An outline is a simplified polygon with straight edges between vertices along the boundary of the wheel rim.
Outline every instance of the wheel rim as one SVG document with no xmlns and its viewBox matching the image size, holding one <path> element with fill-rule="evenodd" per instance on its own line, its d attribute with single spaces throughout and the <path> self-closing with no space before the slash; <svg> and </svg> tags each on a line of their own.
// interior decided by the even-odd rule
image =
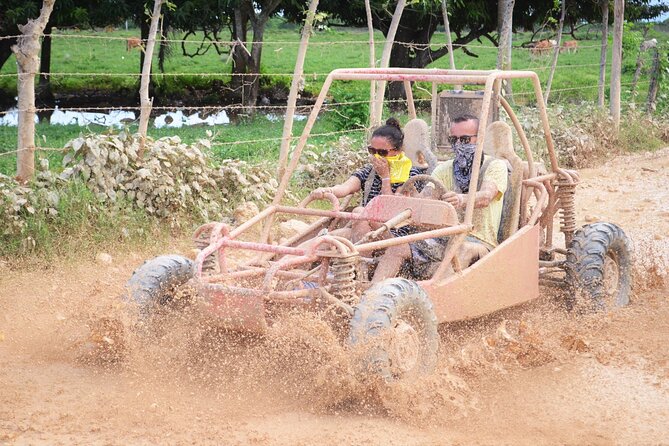
<svg viewBox="0 0 669 446">
<path fill-rule="evenodd" d="M 603 278 L 603 286 L 607 302 L 612 306 L 616 306 L 618 304 L 617 297 L 620 286 L 620 270 L 618 260 L 615 254 L 611 252 L 608 252 L 604 259 Z"/>
<path fill-rule="evenodd" d="M 415 368 L 419 362 L 420 350 L 420 345 L 418 332 L 406 321 L 400 320 L 393 329 L 391 353 L 390 357 L 391 361 L 393 375 L 398 376 L 405 374 Z"/>
</svg>

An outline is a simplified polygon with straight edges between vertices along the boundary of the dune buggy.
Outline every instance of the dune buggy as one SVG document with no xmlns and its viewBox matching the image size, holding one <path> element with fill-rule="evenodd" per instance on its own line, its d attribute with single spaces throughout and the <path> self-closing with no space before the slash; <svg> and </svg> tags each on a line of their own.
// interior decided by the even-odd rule
<svg viewBox="0 0 669 446">
<path fill-rule="evenodd" d="M 160 256 L 141 265 L 128 281 L 129 296 L 139 307 L 143 317 L 149 318 L 173 299 L 177 288 L 187 285 L 197 292 L 192 304 L 213 318 L 216 324 L 228 330 L 262 333 L 286 310 L 300 309 L 334 314 L 333 323 L 344 327 L 346 342 L 353 346 L 369 345 L 361 370 L 392 381 L 430 372 L 436 364 L 439 345 L 438 324 L 475 318 L 537 298 L 541 284 L 562 285 L 568 289 L 566 305 L 597 309 L 626 305 L 630 291 L 630 242 L 618 225 L 597 222 L 577 229 L 574 200 L 578 177 L 575 172 L 559 168 L 538 77 L 533 71 L 480 71 L 390 68 L 386 69 L 336 69 L 328 75 L 280 182 L 278 192 L 272 204 L 235 228 L 223 223 L 209 223 L 198 228 L 193 237 L 199 251 L 194 261 L 179 255 Z M 293 207 L 282 203 L 284 193 L 333 81 L 403 81 L 407 89 L 410 114 L 415 115 L 410 82 L 425 82 L 434 85 L 470 85 L 482 92 L 478 141 L 466 207 L 463 217 L 447 202 L 416 196 L 414 180 L 430 180 L 437 189 L 444 186 L 429 177 L 413 178 L 403 186 L 403 194 L 377 196 L 359 213 L 351 212 L 330 194 L 331 209 L 310 208 L 307 201 Z M 475 189 L 484 152 L 506 160 L 510 174 L 497 247 L 472 265 L 459 265 L 455 253 L 472 228 Z M 395 245 L 442 236 L 450 236 L 443 261 L 428 280 L 415 280 L 411 277 L 390 278 L 372 286 L 370 280 L 376 253 Z M 500 91 L 502 80 L 524 79 L 533 85 L 544 133 L 549 165 L 545 170 L 536 162 L 522 125 Z M 414 118 L 406 126 L 405 151 L 415 160 L 430 159 L 433 139 L 425 122 Z M 312 219 L 308 229 L 280 244 L 269 243 L 269 235 L 276 218 L 281 214 Z M 366 220 L 379 226 L 355 244 L 331 231 L 355 220 Z M 407 223 L 417 228 L 417 232 L 401 237 L 384 237 L 385 231 Z M 512 126 L 498 120 L 487 125 L 493 108 L 504 109 Z M 254 242 L 240 240 L 254 225 L 263 225 L 262 236 Z M 231 262 L 231 251 L 245 250 L 253 254 L 244 261 Z M 523 159 L 513 149 L 514 128 L 522 146 Z"/>
</svg>

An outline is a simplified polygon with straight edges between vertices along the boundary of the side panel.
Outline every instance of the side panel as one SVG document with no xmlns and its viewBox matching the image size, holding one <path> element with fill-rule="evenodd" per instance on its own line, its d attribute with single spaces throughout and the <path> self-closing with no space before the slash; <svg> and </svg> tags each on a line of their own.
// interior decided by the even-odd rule
<svg viewBox="0 0 669 446">
<path fill-rule="evenodd" d="M 540 292 L 538 282 L 539 225 L 529 227 L 524 227 L 482 259 L 467 269 L 440 282 L 426 281 L 421 283 L 433 302 L 439 323 L 474 318 L 536 298 Z"/>
<path fill-rule="evenodd" d="M 262 334 L 267 331 L 267 322 L 265 316 L 265 306 L 262 291 L 250 290 L 244 295 L 232 292 L 225 285 L 215 284 L 199 284 L 194 281 L 190 284 L 197 290 L 197 303 L 202 314 L 214 317 L 216 325 L 229 330 L 251 332 Z"/>
</svg>

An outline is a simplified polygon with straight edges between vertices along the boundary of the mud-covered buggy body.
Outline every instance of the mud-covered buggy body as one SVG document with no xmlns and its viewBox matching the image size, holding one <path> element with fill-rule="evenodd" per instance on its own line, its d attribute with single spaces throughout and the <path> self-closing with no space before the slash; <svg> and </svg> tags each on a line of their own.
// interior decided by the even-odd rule
<svg viewBox="0 0 669 446">
<path fill-rule="evenodd" d="M 197 230 L 194 237 L 199 252 L 194 261 L 178 256 L 161 256 L 140 266 L 129 282 L 130 294 L 146 318 L 173 298 L 175 287 L 186 285 L 196 292 L 194 302 L 219 326 L 232 330 L 263 333 L 284 310 L 301 309 L 335 314 L 348 325 L 347 341 L 353 345 L 371 343 L 368 366 L 387 380 L 429 371 L 436 361 L 438 347 L 437 324 L 474 318 L 539 297 L 540 283 L 564 285 L 569 291 L 567 305 L 594 308 L 625 304 L 629 297 L 630 243 L 618 226 L 601 222 L 577 230 L 574 197 L 579 176 L 558 166 L 538 76 L 531 71 L 481 71 L 391 68 L 387 69 L 339 69 L 329 73 L 287 166 L 278 166 L 283 175 L 274 202 L 251 219 L 234 228 L 224 223 L 208 223 Z M 308 200 L 294 207 L 282 204 L 284 193 L 333 80 L 404 82 L 410 94 L 411 82 L 431 82 L 435 94 L 437 85 L 470 85 L 482 92 L 479 133 L 466 207 L 462 216 L 448 202 L 419 197 L 415 192 L 414 177 L 396 194 L 376 196 L 359 214 L 346 209 L 333 194 L 326 197 L 332 205 L 327 209 L 308 207 Z M 472 228 L 474 201 L 484 152 L 506 160 L 510 174 L 498 246 L 471 266 L 458 264 L 456 253 Z M 372 286 L 369 279 L 378 254 L 391 246 L 448 235 L 449 239 L 442 262 L 427 281 L 408 277 L 388 279 Z M 524 79 L 533 85 L 545 138 L 545 149 L 549 159 L 547 169 L 539 169 L 522 126 L 500 91 L 502 80 Z M 270 243 L 270 235 L 277 218 L 306 218 L 312 221 L 307 230 L 280 244 Z M 356 220 L 365 220 L 377 228 L 355 244 L 332 231 Z M 417 231 L 401 237 L 386 237 L 389 228 L 411 224 Z M 514 128 L 499 120 L 488 124 L 493 109 L 503 108 Z M 512 130 L 517 134 L 523 148 L 521 158 L 513 148 Z M 249 231 L 264 228 L 257 242 L 247 241 Z M 422 142 L 423 158 L 427 157 L 434 142 Z M 411 141 L 405 141 L 405 151 L 417 155 Z M 415 117 L 412 95 L 407 93 L 410 113 Z M 437 180 L 423 178 L 438 187 L 444 188 Z M 241 250 L 246 253 L 233 259 Z"/>
</svg>

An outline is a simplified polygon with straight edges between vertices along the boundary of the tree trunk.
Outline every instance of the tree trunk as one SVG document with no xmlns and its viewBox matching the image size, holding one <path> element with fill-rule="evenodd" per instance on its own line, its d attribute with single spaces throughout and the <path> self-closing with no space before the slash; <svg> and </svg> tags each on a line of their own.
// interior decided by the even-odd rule
<svg viewBox="0 0 669 446">
<path fill-rule="evenodd" d="M 236 51 L 233 55 L 233 61 L 237 62 L 240 59 L 245 59 L 245 63 L 233 66 L 233 75 L 237 74 L 241 79 L 238 87 L 241 92 L 241 102 L 247 113 L 251 114 L 255 112 L 255 108 L 260 88 L 260 78 L 261 58 L 265 27 L 269 19 L 280 4 L 280 0 L 272 0 L 263 4 L 261 10 L 256 10 L 257 4 L 250 0 L 242 0 L 234 10 L 235 34 L 246 34 L 246 23 L 250 19 L 253 31 L 253 41 L 250 51 L 238 41 L 235 47 Z"/>
<path fill-rule="evenodd" d="M 232 39 L 235 43 L 232 49 L 232 78 L 231 83 L 235 97 L 242 103 L 242 92 L 245 82 L 245 75 L 248 71 L 248 58 L 249 54 L 245 46 L 247 41 L 247 30 L 248 16 L 239 4 L 234 8 L 232 34 Z"/>
<path fill-rule="evenodd" d="M 404 67 L 413 68 L 418 59 L 417 57 L 410 57 L 410 53 L 411 49 L 405 45 L 394 45 L 392 49 L 390 60 L 390 66 L 397 67 Z M 403 82 L 390 82 L 388 85 L 388 99 L 391 101 L 400 101 L 406 98 L 406 94 Z M 406 42 L 414 36 L 407 35 L 409 34 L 399 29 L 396 37 L 398 41 Z M 383 92 L 376 92 L 379 94 L 383 95 Z M 391 102 L 391 104 L 395 104 L 395 102 Z M 377 117 L 379 113 L 377 109 Z"/>
<path fill-rule="evenodd" d="M 18 107 L 19 111 L 18 126 L 17 181 L 26 182 L 34 177 L 35 127 L 34 119 L 35 115 L 35 84 L 34 79 L 39 67 L 40 38 L 52 12 L 55 0 L 44 0 L 39 17 L 34 20 L 30 20 L 24 25 L 18 26 L 22 34 L 17 40 L 17 44 L 11 47 L 16 56 L 18 72 Z"/>
<path fill-rule="evenodd" d="M 140 101 L 141 111 L 138 131 L 140 135 L 140 146 L 138 152 L 138 156 L 141 160 L 143 156 L 152 104 L 152 98 L 149 98 L 149 86 L 151 74 L 152 59 L 155 46 L 158 24 L 160 17 L 163 0 L 155 0 L 151 21 L 149 33 L 146 43 L 144 63 L 142 71 L 139 94 L 140 94 Z"/>
<path fill-rule="evenodd" d="M 499 0 L 498 7 L 498 12 L 499 16 L 498 23 L 499 27 L 498 31 L 499 37 L 499 41 L 497 63 L 497 68 L 501 70 L 508 70 L 512 69 L 511 60 L 512 34 L 512 27 L 513 9 L 515 4 L 515 0 Z M 508 79 L 504 84 L 506 96 L 510 97 L 512 93 L 511 83 Z"/>
<path fill-rule="evenodd" d="M 660 48 L 655 47 L 654 55 L 648 94 L 647 101 L 647 105 L 646 110 L 648 114 L 654 113 L 656 109 L 656 100 L 658 91 L 659 81 L 661 75 L 660 70 Z"/>
<path fill-rule="evenodd" d="M 601 109 L 605 109 L 605 88 L 606 66 L 608 42 L 608 28 L 609 6 L 609 0 L 601 0 L 600 4 L 602 13 L 602 33 L 600 59 L 600 70 L 598 86 L 598 104 Z"/>
<path fill-rule="evenodd" d="M 614 30 L 612 56 L 611 76 L 610 85 L 610 113 L 613 119 L 616 132 L 618 131 L 620 122 L 621 78 L 622 54 L 622 43 L 624 14 L 625 0 L 615 0 L 614 5 Z"/>
<path fill-rule="evenodd" d="M 646 47 L 645 42 L 649 28 L 645 26 L 643 33 L 643 39 L 639 47 L 639 52 L 637 56 L 635 73 L 634 74 L 631 89 L 632 104 L 635 106 L 635 104 L 637 93 L 637 86 L 638 82 L 644 63 L 644 52 L 646 52 L 648 48 Z"/>
<path fill-rule="evenodd" d="M 55 105 L 55 98 L 51 89 L 50 78 L 51 51 L 52 47 L 52 41 L 51 34 L 53 26 L 50 21 L 46 26 L 44 32 L 45 35 L 42 42 L 41 53 L 40 68 L 39 83 L 36 90 L 36 103 L 38 108 L 53 108 Z M 40 112 L 36 112 L 40 121 L 44 119 L 48 120 L 52 113 L 52 109 Z"/>
<path fill-rule="evenodd" d="M 262 50 L 264 35 L 264 31 L 267 19 L 259 19 L 252 24 L 253 32 L 253 41 L 251 51 L 251 55 L 248 61 L 248 66 L 249 74 L 246 78 L 246 82 L 244 86 L 243 93 L 242 103 L 245 107 L 248 114 L 252 114 L 256 111 L 254 107 L 257 101 L 259 95 L 260 83 L 260 68 Z"/>
<path fill-rule="evenodd" d="M 143 70 L 145 58 L 145 53 L 150 31 L 150 25 L 144 18 L 144 12 L 142 12 L 140 18 L 140 35 L 142 46 L 143 51 L 139 51 L 140 56 L 139 63 L 139 72 L 141 76 Z"/>
<path fill-rule="evenodd" d="M 555 48 L 553 50 L 553 57 L 550 71 L 544 96 L 544 104 L 547 105 L 550 93 L 551 86 L 557 64 L 558 57 L 561 44 L 562 34 L 564 22 L 566 5 L 565 7 L 566 0 L 561 0 L 561 13 L 558 30 L 557 41 Z"/>
</svg>

